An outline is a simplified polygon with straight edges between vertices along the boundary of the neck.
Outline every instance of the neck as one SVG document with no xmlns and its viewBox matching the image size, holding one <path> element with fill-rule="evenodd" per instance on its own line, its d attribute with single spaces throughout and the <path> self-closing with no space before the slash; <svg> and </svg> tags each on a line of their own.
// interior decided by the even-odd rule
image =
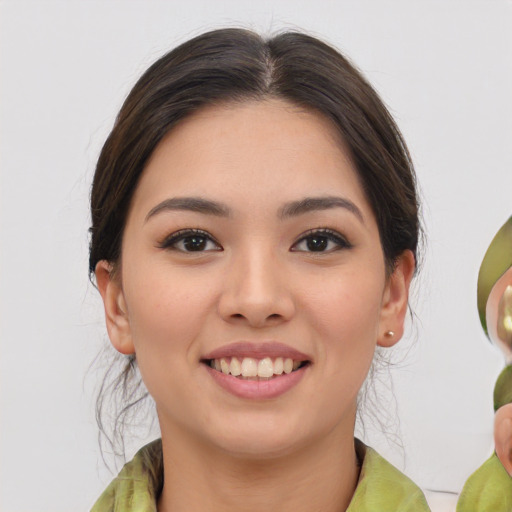
<svg viewBox="0 0 512 512">
<path fill-rule="evenodd" d="M 158 503 L 158 512 L 232 512 L 255 512 L 267 509 L 283 512 L 298 512 L 307 511 L 338 512 L 346 510 L 356 488 L 359 472 L 352 433 L 348 436 L 341 436 L 336 432 L 288 454 L 268 458 L 238 457 L 217 449 L 198 445 L 197 441 L 186 436 L 166 435 L 162 431 L 162 441 L 165 473 L 163 490 Z"/>
</svg>

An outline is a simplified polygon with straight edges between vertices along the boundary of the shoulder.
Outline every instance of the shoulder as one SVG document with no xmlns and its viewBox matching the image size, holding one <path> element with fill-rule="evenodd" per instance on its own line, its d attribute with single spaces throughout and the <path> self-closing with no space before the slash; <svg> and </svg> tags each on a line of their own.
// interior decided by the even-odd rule
<svg viewBox="0 0 512 512">
<path fill-rule="evenodd" d="M 347 512 L 368 512 L 373 511 L 388 512 L 421 512 L 430 510 L 424 495 L 420 488 L 410 479 L 382 457 L 373 449 L 356 440 L 356 450 L 362 464 L 359 482 Z"/>
<path fill-rule="evenodd" d="M 161 489 L 163 474 L 161 440 L 157 440 L 140 449 L 132 460 L 126 464 L 118 475 L 110 484 L 93 506 L 90 512 L 156 512 L 156 501 Z"/>
</svg>

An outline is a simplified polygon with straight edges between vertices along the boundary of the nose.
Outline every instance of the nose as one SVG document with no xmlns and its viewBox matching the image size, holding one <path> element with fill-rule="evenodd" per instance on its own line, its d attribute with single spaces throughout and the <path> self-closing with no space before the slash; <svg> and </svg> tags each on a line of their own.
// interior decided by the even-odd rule
<svg viewBox="0 0 512 512">
<path fill-rule="evenodd" d="M 270 251 L 261 251 L 257 252 L 251 251 L 231 259 L 223 285 L 223 290 L 218 305 L 219 313 L 224 320 L 231 323 L 245 324 L 251 327 L 258 328 L 276 325 L 290 320 L 296 311 L 291 288 L 284 267 Z"/>
</svg>

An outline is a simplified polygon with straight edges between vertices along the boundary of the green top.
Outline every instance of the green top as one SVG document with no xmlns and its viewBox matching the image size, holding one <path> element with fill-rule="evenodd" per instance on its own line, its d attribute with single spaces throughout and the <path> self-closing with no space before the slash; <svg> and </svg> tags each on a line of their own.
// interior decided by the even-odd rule
<svg viewBox="0 0 512 512">
<path fill-rule="evenodd" d="M 457 504 L 457 512 L 508 512 L 512 511 L 512 477 L 508 474 L 495 453 L 482 465 L 482 466 L 469 477 L 465 484 Z"/>
<path fill-rule="evenodd" d="M 422 491 L 412 481 L 384 459 L 373 449 L 356 440 L 356 449 L 359 460 L 363 460 L 357 488 L 346 512 L 426 512 L 430 511 Z M 90 512 L 157 512 L 157 499 L 163 484 L 161 440 L 157 440 L 142 448 L 111 483 L 97 501 Z"/>
</svg>

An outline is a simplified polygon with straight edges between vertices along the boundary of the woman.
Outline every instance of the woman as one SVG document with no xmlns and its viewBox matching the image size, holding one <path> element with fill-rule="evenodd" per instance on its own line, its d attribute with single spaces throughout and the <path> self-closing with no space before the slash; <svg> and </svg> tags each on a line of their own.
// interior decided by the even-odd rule
<svg viewBox="0 0 512 512">
<path fill-rule="evenodd" d="M 90 265 L 104 302 L 107 327 L 112 346 L 127 357 L 127 373 L 136 361 L 146 387 L 155 402 L 162 439 L 141 450 L 99 499 L 93 511 L 259 510 L 263 507 L 282 510 L 429 510 L 420 489 L 372 450 L 353 438 L 358 394 L 370 367 L 376 346 L 392 347 L 402 336 L 410 283 L 415 270 L 419 223 L 413 169 L 404 142 L 386 108 L 360 74 L 334 49 L 309 36 L 290 32 L 265 40 L 248 31 L 231 29 L 206 33 L 173 50 L 150 67 L 131 91 L 101 152 L 93 184 Z"/>
</svg>

